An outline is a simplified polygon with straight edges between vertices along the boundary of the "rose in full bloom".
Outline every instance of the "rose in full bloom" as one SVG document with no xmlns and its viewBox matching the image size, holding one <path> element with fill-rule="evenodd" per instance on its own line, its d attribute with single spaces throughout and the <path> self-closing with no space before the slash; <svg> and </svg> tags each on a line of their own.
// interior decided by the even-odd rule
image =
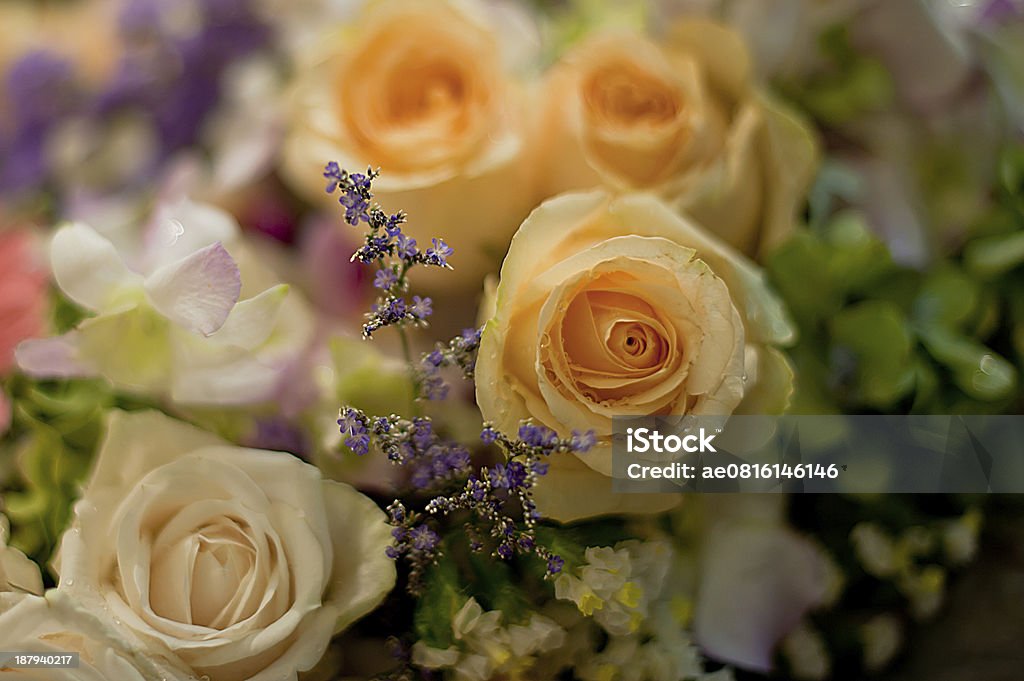
<svg viewBox="0 0 1024 681">
<path fill-rule="evenodd" d="M 588 193 L 563 195 L 542 204 L 519 229 L 502 267 L 494 315 L 486 324 L 478 357 L 476 394 L 483 416 L 501 430 L 514 433 L 521 419 L 531 418 L 567 437 L 571 432 L 593 430 L 602 443 L 590 452 L 555 457 L 536 491 L 542 513 L 561 521 L 603 513 L 654 510 L 672 504 L 676 498 L 651 495 L 614 495 L 610 493 L 612 415 L 686 414 L 725 416 L 734 412 L 773 413 L 785 409 L 793 384 L 789 364 L 777 347 L 791 342 L 794 334 L 779 300 L 767 289 L 760 271 L 744 257 L 649 195 L 612 196 L 600 190 Z"/>
<path fill-rule="evenodd" d="M 44 679 L 48 681 L 92 681 L 96 679 L 116 679 L 120 681 L 151 681 L 158 678 L 167 681 L 194 681 L 195 677 L 176 660 L 153 653 L 113 622 L 86 608 L 63 592 L 52 590 L 44 597 L 21 594 L 0 594 L 0 649 L 35 655 L 60 655 L 77 652 L 79 659 L 77 667 L 55 668 L 25 668 L 12 671 L 12 679 Z"/>
<path fill-rule="evenodd" d="M 576 46 L 550 71 L 544 91 L 545 106 L 540 135 L 544 196 L 601 185 L 624 191 L 646 190 L 658 194 L 676 210 L 694 218 L 724 240 L 749 255 L 763 256 L 793 229 L 796 212 L 812 179 L 817 151 L 811 131 L 798 117 L 756 87 L 747 50 L 741 38 L 729 29 L 708 20 L 692 19 L 675 24 L 661 44 L 634 33 L 598 33 Z"/>
<path fill-rule="evenodd" d="M 317 57 L 302 59 L 284 152 L 285 172 L 297 188 L 320 201 L 327 198 L 321 178 L 324 165 L 331 160 L 352 171 L 378 166 L 384 174 L 373 184 L 376 197 L 390 212 L 402 209 L 412 216 L 408 231 L 423 244 L 437 236 L 459 245 L 460 256 L 455 273 L 436 278 L 437 285 L 478 283 L 486 272 L 495 270 L 512 234 L 536 201 L 531 180 L 536 169 L 530 158 L 525 99 L 521 88 L 510 78 L 511 66 L 501 50 L 514 22 L 498 25 L 485 4 L 444 0 L 391 0 L 370 4 L 356 21 L 331 38 Z"/>
<path fill-rule="evenodd" d="M 155 412 L 113 413 L 91 479 L 75 508 L 72 528 L 63 538 L 59 563 L 60 589 L 110 612 L 150 646 L 169 649 L 198 673 L 217 681 L 293 679 L 319 662 L 332 636 L 374 608 L 394 586 L 395 565 L 384 553 L 392 538 L 384 514 L 371 500 L 347 485 L 323 479 L 317 469 L 285 453 L 233 447 L 205 432 Z"/>
<path fill-rule="evenodd" d="M 41 594 L 43 590 L 42 580 L 38 566 L 17 549 L 7 545 L 9 537 L 9 525 L 6 517 L 0 514 L 0 593 L 9 592 L 18 592 L 36 594 Z M 4 398 L 0 393 L 0 401 Z"/>
<path fill-rule="evenodd" d="M 249 404 L 273 400 L 285 375 L 307 346 L 312 334 L 312 323 L 302 301 L 283 284 L 272 285 L 264 268 L 258 267 L 239 237 L 237 224 L 229 215 L 213 207 L 184 201 L 161 207 L 144 236 L 142 248 L 120 247 L 86 224 L 76 223 L 59 228 L 50 245 L 53 275 L 63 294 L 93 314 L 63 336 L 26 341 L 17 348 L 17 363 L 27 373 L 40 377 L 103 376 L 122 389 L 163 396 L 184 404 Z"/>
<path fill-rule="evenodd" d="M 12 368 L 15 347 L 24 339 L 41 335 L 45 326 L 47 276 L 32 247 L 31 238 L 27 232 L 21 231 L 0 232 L 0 375 L 6 374 Z"/>
</svg>

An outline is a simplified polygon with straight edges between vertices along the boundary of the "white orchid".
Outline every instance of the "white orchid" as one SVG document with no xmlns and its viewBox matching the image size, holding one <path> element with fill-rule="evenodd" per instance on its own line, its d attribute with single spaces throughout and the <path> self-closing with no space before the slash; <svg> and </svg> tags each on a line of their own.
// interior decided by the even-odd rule
<svg viewBox="0 0 1024 681">
<path fill-rule="evenodd" d="M 59 228 L 51 243 L 50 254 L 55 281 L 66 296 L 93 314 L 63 336 L 24 342 L 15 353 L 20 367 L 31 375 L 49 377 L 104 376 L 121 389 L 170 397 L 175 402 L 191 404 L 242 404 L 266 401 L 273 396 L 283 372 L 306 346 L 312 329 L 301 302 L 288 295 L 287 285 L 273 285 L 243 300 L 243 279 L 267 279 L 250 261 L 238 235 L 238 226 L 229 215 L 213 207 L 182 201 L 159 210 L 136 249 L 121 249 L 91 227 L 78 222 Z"/>
</svg>

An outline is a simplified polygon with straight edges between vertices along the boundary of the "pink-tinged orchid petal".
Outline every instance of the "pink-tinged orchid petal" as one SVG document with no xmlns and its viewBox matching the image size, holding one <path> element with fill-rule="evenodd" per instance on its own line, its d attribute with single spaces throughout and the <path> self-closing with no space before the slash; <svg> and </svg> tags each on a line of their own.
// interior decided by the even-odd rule
<svg viewBox="0 0 1024 681">
<path fill-rule="evenodd" d="M 193 253 L 182 259 L 159 268 L 145 279 L 145 289 L 154 308 L 170 320 L 192 331 L 208 336 L 222 327 L 239 297 L 241 289 L 241 278 L 238 266 L 222 245 L 218 242 Z"/>
<path fill-rule="evenodd" d="M 77 304 L 97 312 L 107 305 L 119 289 L 141 282 L 141 276 L 128 269 L 112 243 L 85 224 L 75 223 L 61 228 L 54 237 L 51 244 L 51 260 L 54 277 L 61 290 Z"/>
<path fill-rule="evenodd" d="M 15 351 L 15 359 L 20 369 L 27 374 L 35 377 L 62 378 L 89 377 L 97 374 L 96 368 L 79 357 L 78 346 L 78 333 L 73 331 L 63 335 L 50 338 L 26 340 L 19 344 Z"/>
<path fill-rule="evenodd" d="M 709 536 L 704 556 L 695 614 L 695 638 L 708 656 L 741 668 L 764 673 L 770 671 L 775 647 L 809 610 L 824 600 L 828 586 L 828 573 L 824 558 L 811 543 L 787 528 L 759 523 L 726 523 Z"/>
</svg>

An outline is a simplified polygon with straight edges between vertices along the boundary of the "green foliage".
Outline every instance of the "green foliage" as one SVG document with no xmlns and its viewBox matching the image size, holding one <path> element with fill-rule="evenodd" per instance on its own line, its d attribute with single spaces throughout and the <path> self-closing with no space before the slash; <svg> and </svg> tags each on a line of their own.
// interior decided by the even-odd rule
<svg viewBox="0 0 1024 681">
<path fill-rule="evenodd" d="M 452 621 L 469 597 L 462 591 L 458 568 L 454 560 L 448 555 L 443 555 L 429 571 L 425 582 L 427 586 L 417 604 L 414 616 L 414 629 L 418 640 L 431 647 L 443 649 L 453 644 Z"/>
<path fill-rule="evenodd" d="M 114 397 L 104 381 L 80 381 L 37 383 L 19 380 L 12 382 L 11 389 L 14 407 L 14 427 L 0 453 L 0 458 L 14 466 L 14 479 L 8 482 L 12 488 L 3 494 L 4 510 L 12 524 L 12 543 L 42 564 L 48 562 L 68 521 L 71 507 L 88 472 L 94 452 L 103 433 L 105 413 L 114 405 Z"/>
<path fill-rule="evenodd" d="M 973 236 L 952 259 L 922 272 L 894 263 L 885 245 L 870 233 L 857 213 L 841 213 L 816 230 L 800 232 L 774 252 L 766 264 L 770 280 L 787 302 L 800 331 L 800 341 L 790 352 L 797 370 L 797 390 L 792 410 L 797 413 L 903 413 L 992 413 L 1020 410 L 1022 397 L 1019 369 L 1024 353 L 1024 202 L 1020 202 L 1024 175 L 1024 156 L 1016 148 L 1004 156 L 997 206 L 972 232 Z"/>
<path fill-rule="evenodd" d="M 894 95 L 894 84 L 884 65 L 878 60 L 857 52 L 851 43 L 847 27 L 836 25 L 824 31 L 819 40 L 819 50 L 825 67 L 808 80 L 800 83 L 778 83 L 779 90 L 819 121 L 827 126 L 841 126 L 854 120 L 866 113 L 881 110 L 888 106 Z"/>
</svg>

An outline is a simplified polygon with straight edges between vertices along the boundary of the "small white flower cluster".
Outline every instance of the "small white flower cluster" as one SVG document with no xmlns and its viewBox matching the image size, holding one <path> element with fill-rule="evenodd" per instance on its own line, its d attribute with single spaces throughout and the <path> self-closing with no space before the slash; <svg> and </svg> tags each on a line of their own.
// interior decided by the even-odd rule
<svg viewBox="0 0 1024 681">
<path fill-rule="evenodd" d="M 677 580 L 667 579 L 669 571 L 679 562 L 669 542 L 658 540 L 644 542 L 629 540 L 612 547 L 590 547 L 585 553 L 586 563 L 560 576 L 555 583 L 556 597 L 576 604 L 576 624 L 570 627 L 569 640 L 586 639 L 591 644 L 578 646 L 584 653 L 576 655 L 570 663 L 577 677 L 586 681 L 682 681 L 686 679 L 699 679 L 703 681 L 732 681 L 731 671 L 727 669 L 711 674 L 704 672 L 699 652 L 691 640 L 688 629 L 692 608 L 691 597 L 678 591 Z M 601 638 L 595 623 L 607 634 L 607 641 L 597 652 L 594 647 Z"/>
<path fill-rule="evenodd" d="M 610 636 L 623 636 L 636 632 L 648 615 L 651 601 L 659 592 L 670 564 L 671 549 L 667 542 L 650 542 L 629 541 L 620 543 L 614 547 L 589 547 L 585 553 L 586 563 L 571 572 L 565 571 L 555 580 L 555 594 L 558 599 L 572 601 L 583 615 L 594 618 Z"/>
<path fill-rule="evenodd" d="M 565 641 L 566 631 L 551 619 L 535 613 L 531 615 L 526 624 L 505 624 L 503 611 L 485 611 L 474 598 L 469 598 L 452 620 L 453 644 L 445 649 L 433 648 L 420 641 L 415 644 L 412 651 L 413 662 L 421 667 L 436 670 L 451 670 L 453 677 L 460 681 L 484 681 L 499 677 L 518 678 L 520 674 L 532 668 L 536 655 L 560 648 Z"/>
<path fill-rule="evenodd" d="M 938 564 L 922 564 L 921 559 L 935 556 L 941 552 L 941 559 L 948 567 L 957 567 L 969 562 L 975 554 L 981 525 L 980 511 L 971 508 L 961 517 L 938 527 L 911 527 L 898 537 L 892 537 L 877 525 L 867 522 L 860 523 L 852 530 L 850 538 L 858 558 L 865 571 L 877 578 L 892 581 L 908 600 L 912 614 L 919 620 L 928 619 L 936 613 L 942 604 L 948 568 Z"/>
</svg>

